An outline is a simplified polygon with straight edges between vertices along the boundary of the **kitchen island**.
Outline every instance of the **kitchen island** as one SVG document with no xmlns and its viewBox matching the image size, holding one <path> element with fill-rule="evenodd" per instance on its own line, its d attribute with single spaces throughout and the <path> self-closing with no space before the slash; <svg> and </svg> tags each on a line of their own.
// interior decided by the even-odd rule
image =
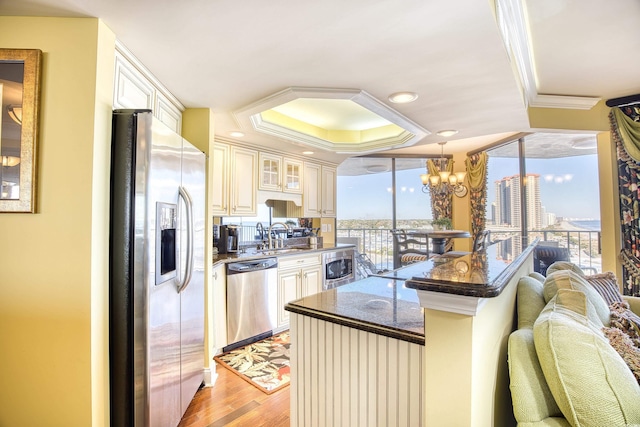
<svg viewBox="0 0 640 427">
<path fill-rule="evenodd" d="M 510 238 L 481 251 L 456 258 L 437 258 L 414 264 L 378 277 L 371 277 L 343 287 L 290 302 L 284 309 L 290 311 L 292 350 L 291 426 L 318 424 L 413 426 L 418 425 L 511 425 L 512 417 L 508 387 L 506 348 L 508 335 L 513 329 L 517 280 L 532 271 L 532 249 L 535 243 L 520 252 Z M 416 296 L 420 302 L 423 328 L 420 333 L 419 323 L 409 323 L 417 317 Z"/>
</svg>

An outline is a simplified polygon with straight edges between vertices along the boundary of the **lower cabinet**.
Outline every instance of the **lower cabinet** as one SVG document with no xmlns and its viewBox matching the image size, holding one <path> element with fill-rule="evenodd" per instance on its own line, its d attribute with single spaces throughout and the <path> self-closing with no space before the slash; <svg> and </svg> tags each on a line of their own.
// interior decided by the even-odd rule
<svg viewBox="0 0 640 427">
<path fill-rule="evenodd" d="M 284 310 L 285 303 L 309 295 L 321 292 L 322 288 L 322 272 L 321 259 L 319 254 L 315 254 L 311 256 L 299 257 L 287 256 L 278 259 L 278 328 L 285 327 L 289 325 L 289 312 Z"/>
</svg>

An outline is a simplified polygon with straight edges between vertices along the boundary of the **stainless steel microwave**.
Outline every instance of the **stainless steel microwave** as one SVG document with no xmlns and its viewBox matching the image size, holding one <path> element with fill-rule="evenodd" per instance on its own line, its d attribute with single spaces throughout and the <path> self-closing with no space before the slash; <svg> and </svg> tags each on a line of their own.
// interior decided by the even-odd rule
<svg viewBox="0 0 640 427">
<path fill-rule="evenodd" d="M 333 288 L 355 281 L 355 251 L 352 249 L 343 249 L 338 251 L 324 252 L 322 256 L 323 262 L 323 290 L 333 289 Z"/>
</svg>

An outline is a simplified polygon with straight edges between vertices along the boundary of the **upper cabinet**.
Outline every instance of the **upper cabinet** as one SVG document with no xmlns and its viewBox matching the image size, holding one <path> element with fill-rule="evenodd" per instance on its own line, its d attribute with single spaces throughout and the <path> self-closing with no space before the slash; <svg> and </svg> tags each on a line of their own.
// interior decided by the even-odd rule
<svg viewBox="0 0 640 427">
<path fill-rule="evenodd" d="M 321 189 L 322 217 L 336 217 L 336 196 L 337 174 L 336 168 L 322 165 L 321 174 L 322 180 Z"/>
<path fill-rule="evenodd" d="M 336 179 L 337 173 L 335 167 L 322 165 L 314 163 L 304 162 L 304 182 L 303 205 L 304 217 L 336 217 Z"/>
<path fill-rule="evenodd" d="M 212 186 L 212 212 L 214 216 L 227 216 L 229 212 L 229 152 L 230 148 L 229 145 L 215 142 L 213 146 L 211 158 L 211 178 L 208 184 Z"/>
<path fill-rule="evenodd" d="M 231 158 L 231 166 L 229 178 L 230 182 L 230 210 L 229 215 L 234 216 L 255 216 L 257 213 L 257 199 L 256 174 L 258 155 L 256 151 L 239 147 L 231 146 L 230 154 Z"/>
<path fill-rule="evenodd" d="M 183 106 L 158 80 L 121 45 L 117 42 L 115 58 L 115 73 L 113 107 L 117 109 L 152 109 L 153 115 L 175 132 L 181 135 L 182 116 Z"/>
<path fill-rule="evenodd" d="M 260 152 L 259 157 L 259 190 L 284 192 L 302 194 L 302 169 L 303 165 L 301 161 L 288 158 L 268 153 Z"/>
</svg>

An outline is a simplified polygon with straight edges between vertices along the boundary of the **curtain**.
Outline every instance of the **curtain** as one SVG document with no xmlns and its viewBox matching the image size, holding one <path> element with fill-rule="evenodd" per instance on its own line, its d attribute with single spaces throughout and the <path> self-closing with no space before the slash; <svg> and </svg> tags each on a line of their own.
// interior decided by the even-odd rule
<svg viewBox="0 0 640 427">
<path fill-rule="evenodd" d="M 486 219 L 487 185 L 487 172 L 488 156 L 485 151 L 471 155 L 465 160 L 469 185 L 469 189 L 471 209 L 471 233 L 474 237 L 485 229 Z"/>
<path fill-rule="evenodd" d="M 640 296 L 640 177 L 640 105 L 635 105 L 612 109 L 609 117 L 613 142 L 616 144 L 620 211 L 621 216 L 620 221 L 622 240 L 622 248 L 619 256 L 623 269 L 623 291 L 624 295 Z"/>
</svg>

